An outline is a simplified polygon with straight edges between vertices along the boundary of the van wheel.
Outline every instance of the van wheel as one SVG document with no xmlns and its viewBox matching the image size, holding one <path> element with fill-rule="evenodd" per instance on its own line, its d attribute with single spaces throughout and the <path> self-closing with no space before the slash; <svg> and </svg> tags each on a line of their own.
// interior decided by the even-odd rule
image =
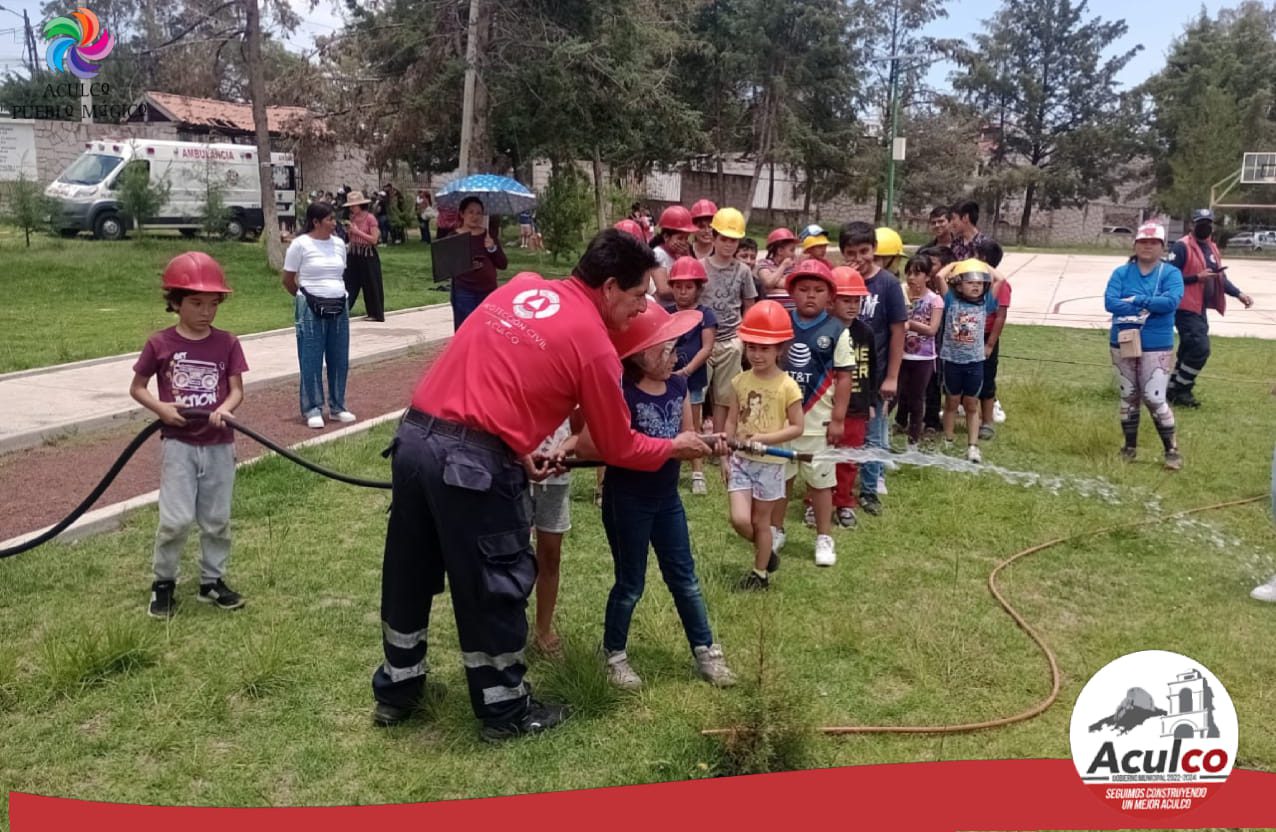
<svg viewBox="0 0 1276 832">
<path fill-rule="evenodd" d="M 180 228 L 179 232 L 181 236 L 186 239 L 190 239 L 195 237 L 197 233 L 197 229 L 184 228 Z"/>
<path fill-rule="evenodd" d="M 115 241 L 122 240 L 125 236 L 125 226 L 119 215 L 113 212 L 109 212 L 99 215 L 94 224 L 94 237 L 101 240 Z"/>
<path fill-rule="evenodd" d="M 227 239 L 236 240 L 241 240 L 245 239 L 246 233 L 246 228 L 242 219 L 238 217 L 233 217 L 228 220 L 224 235 Z"/>
</svg>

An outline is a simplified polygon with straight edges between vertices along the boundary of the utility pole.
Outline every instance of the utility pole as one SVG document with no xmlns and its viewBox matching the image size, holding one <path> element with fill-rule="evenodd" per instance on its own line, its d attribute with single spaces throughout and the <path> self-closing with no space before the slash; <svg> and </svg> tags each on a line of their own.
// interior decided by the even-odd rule
<svg viewBox="0 0 1276 832">
<path fill-rule="evenodd" d="M 28 63 L 31 77 L 35 78 L 39 70 L 38 57 L 38 53 L 34 36 L 31 26 L 28 13 L 25 8 L 23 12 L 25 44 L 29 57 Z"/>
<path fill-rule="evenodd" d="M 898 92 L 899 74 L 899 56 L 891 56 L 890 85 L 890 114 L 889 147 L 887 174 L 887 189 L 884 225 L 888 227 L 893 227 L 894 213 L 895 178 L 896 154 L 895 145 L 898 128 L 898 120 L 899 98 Z"/>
<path fill-rule="evenodd" d="M 480 0 L 470 0 L 466 45 L 466 68 L 464 78 L 463 107 L 459 159 L 459 171 L 461 176 L 466 176 L 472 171 L 472 146 L 474 139 L 475 97 L 477 82 L 478 38 L 480 15 Z"/>
</svg>

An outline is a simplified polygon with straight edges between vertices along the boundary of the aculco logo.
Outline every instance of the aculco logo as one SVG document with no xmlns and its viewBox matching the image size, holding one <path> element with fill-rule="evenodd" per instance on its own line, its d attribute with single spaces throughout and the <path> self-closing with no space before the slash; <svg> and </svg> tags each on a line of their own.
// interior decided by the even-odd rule
<svg viewBox="0 0 1276 832">
<path fill-rule="evenodd" d="M 1167 651 L 1145 651 L 1118 658 L 1095 674 L 1080 693 L 1072 715 L 1071 740 L 1073 759 L 1081 778 L 1100 798 L 1123 811 L 1143 817 L 1173 815 L 1190 809 L 1214 793 L 1230 775 L 1237 748 L 1237 718 L 1230 698 L 1218 679 L 1194 659 Z"/>
</svg>

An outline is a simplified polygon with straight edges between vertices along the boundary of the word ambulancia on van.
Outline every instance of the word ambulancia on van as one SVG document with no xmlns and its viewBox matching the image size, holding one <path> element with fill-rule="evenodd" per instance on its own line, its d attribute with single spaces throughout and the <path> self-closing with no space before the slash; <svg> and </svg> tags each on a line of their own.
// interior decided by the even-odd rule
<svg viewBox="0 0 1276 832">
<path fill-rule="evenodd" d="M 108 139 L 86 142 L 84 152 L 46 188 L 45 195 L 55 202 L 52 223 L 64 237 L 88 230 L 98 239 L 120 240 L 134 224 L 119 201 L 118 190 L 123 172 L 131 166 L 144 167 L 153 186 L 166 182 L 170 192 L 166 203 L 143 226 L 148 229 L 177 229 L 185 236 L 194 236 L 202 227 L 202 215 L 210 187 L 218 187 L 229 215 L 226 236 L 239 240 L 259 235 L 264 226 L 257 151 L 254 145 L 201 143 L 142 139 Z M 278 216 L 295 217 L 296 180 L 294 159 L 290 153 L 271 153 L 271 166 Z"/>
</svg>

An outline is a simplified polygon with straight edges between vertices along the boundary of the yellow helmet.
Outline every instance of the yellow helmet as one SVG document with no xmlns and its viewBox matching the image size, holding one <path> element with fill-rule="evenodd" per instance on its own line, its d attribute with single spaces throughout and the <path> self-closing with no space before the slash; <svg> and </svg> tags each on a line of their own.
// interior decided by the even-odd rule
<svg viewBox="0 0 1276 832">
<path fill-rule="evenodd" d="M 899 256 L 903 255 L 903 244 L 900 235 L 894 230 L 888 227 L 880 227 L 875 230 L 876 244 L 875 256 L 888 257 Z"/>
<path fill-rule="evenodd" d="M 954 282 L 978 281 L 985 283 L 991 283 L 990 268 L 986 262 L 973 258 L 969 258 L 955 264 L 949 278 Z"/>
<path fill-rule="evenodd" d="M 713 216 L 711 224 L 712 229 L 722 236 L 734 239 L 742 239 L 746 234 L 746 227 L 743 215 L 738 209 L 726 207 L 718 210 Z"/>
</svg>

